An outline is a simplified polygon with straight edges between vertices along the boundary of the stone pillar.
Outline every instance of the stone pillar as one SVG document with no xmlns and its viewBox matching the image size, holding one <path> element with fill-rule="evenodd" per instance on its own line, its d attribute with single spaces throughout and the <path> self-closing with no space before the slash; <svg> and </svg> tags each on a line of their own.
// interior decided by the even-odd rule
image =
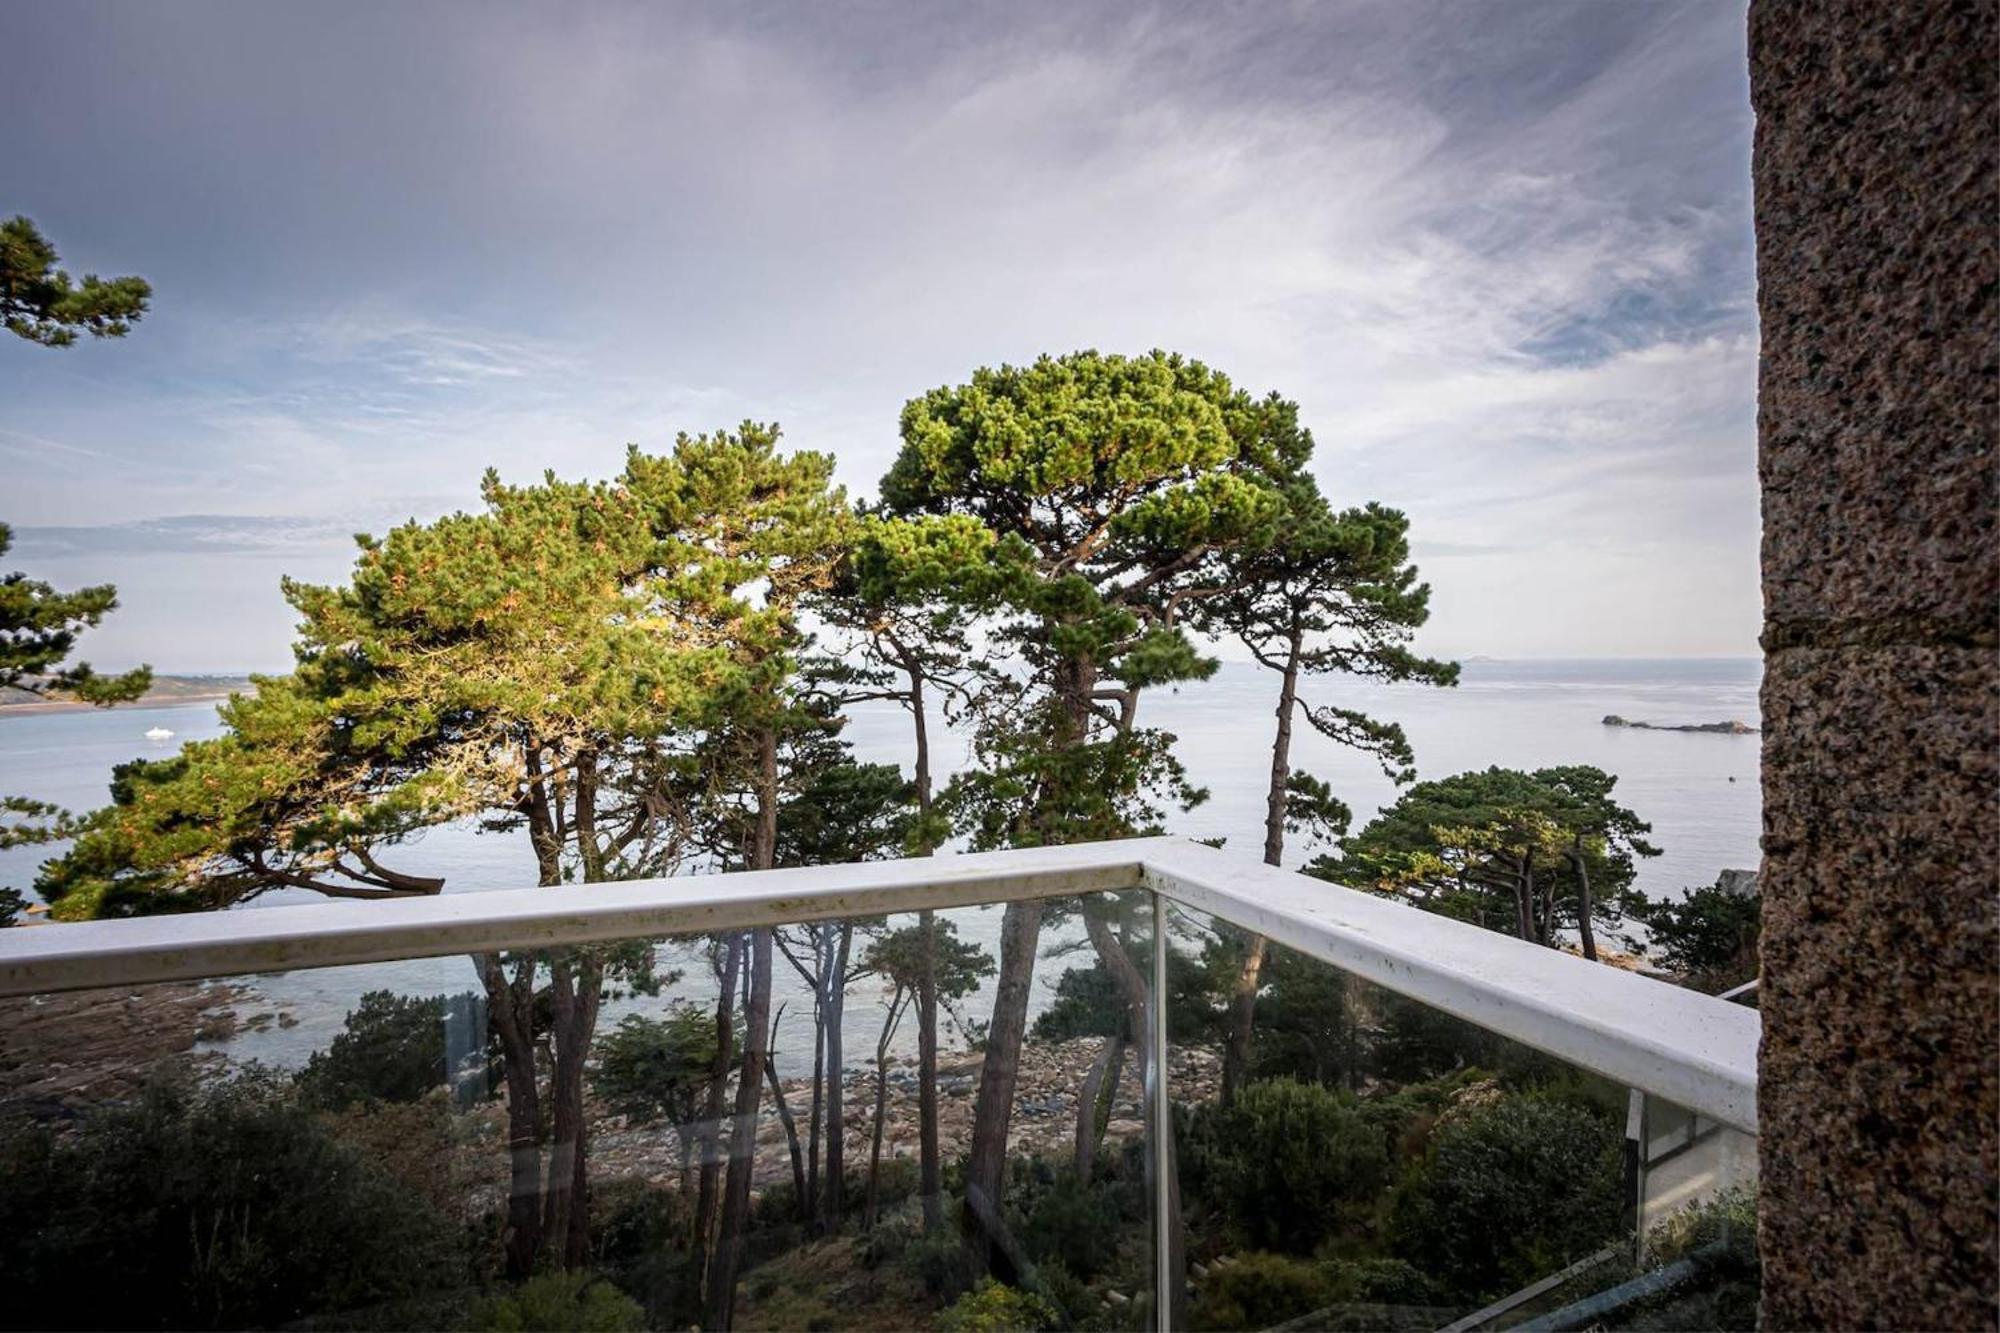
<svg viewBox="0 0 2000 1333">
<path fill-rule="evenodd" d="M 1997 752 L 2000 747 L 2000 555 L 1996 555 L 1996 228 L 2000 223 L 1995 74 L 2000 28 L 1995 0 L 1752 0 L 1749 32 L 1762 359 L 1759 414 L 1765 608 L 1761 1220 L 1766 1328 L 1993 1328 L 1996 1318 L 1996 1135 L 2000 1135 Z"/>
</svg>

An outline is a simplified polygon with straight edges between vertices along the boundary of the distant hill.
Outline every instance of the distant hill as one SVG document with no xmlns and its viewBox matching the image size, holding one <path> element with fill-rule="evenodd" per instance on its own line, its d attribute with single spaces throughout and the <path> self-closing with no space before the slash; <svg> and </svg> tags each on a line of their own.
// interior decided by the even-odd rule
<svg viewBox="0 0 2000 1333">
<path fill-rule="evenodd" d="M 229 694 L 250 689 L 247 675 L 229 674 L 225 675 L 156 675 L 150 690 L 138 700 L 112 707 L 135 708 L 156 707 L 226 698 Z M 0 714 L 80 710 L 93 706 L 72 700 L 47 700 L 20 689 L 0 688 Z"/>
</svg>

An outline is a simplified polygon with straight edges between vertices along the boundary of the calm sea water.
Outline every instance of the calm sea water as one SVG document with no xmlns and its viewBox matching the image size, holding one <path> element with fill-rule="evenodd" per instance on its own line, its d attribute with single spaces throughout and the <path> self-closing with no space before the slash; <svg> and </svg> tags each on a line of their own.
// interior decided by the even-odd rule
<svg viewBox="0 0 2000 1333">
<path fill-rule="evenodd" d="M 1755 724 L 1760 661 L 1731 660 L 1470 662 L 1457 689 L 1441 690 L 1337 683 L 1309 697 L 1362 709 L 1405 726 L 1424 777 L 1480 768 L 1591 764 L 1619 776 L 1618 797 L 1651 824 L 1663 855 L 1642 865 L 1639 886 L 1656 895 L 1711 882 L 1722 868 L 1755 868 L 1760 819 L 1758 737 L 1627 730 L 1602 726 L 1605 714 L 1666 724 L 1742 720 Z M 1140 721 L 1175 732 L 1180 756 L 1210 799 L 1174 821 L 1173 831 L 1196 837 L 1224 836 L 1237 854 L 1258 856 L 1275 703 L 1275 678 L 1251 666 L 1231 663 L 1211 681 L 1145 698 Z M 82 811 L 102 801 L 113 765 L 137 757 L 170 755 L 180 743 L 220 732 L 212 703 L 170 707 L 0 717 L 0 792 L 31 796 Z M 294 1014 L 298 1027 L 239 1035 L 230 1053 L 293 1066 L 334 1033 L 360 993 L 373 988 L 435 994 L 477 989 L 469 961 L 450 958 L 295 972 L 258 979 L 268 1008 Z M 532 863 L 523 838 L 453 827 L 433 831 L 398 855 L 399 868 L 447 876 L 447 892 L 516 890 L 532 879 Z M 1294 762 L 1330 781 L 1361 821 L 1394 799 L 1394 789 L 1373 765 L 1301 727 L 1295 730 Z M 908 722 L 892 707 L 859 712 L 847 732 L 860 758 L 906 762 Z M 780 961 L 780 1000 L 788 1003 L 778 1053 L 789 1077 L 810 1054 L 810 1004 Z M 874 1046 L 873 987 L 863 981 L 850 1004 L 852 1060 Z M 26 888 L 47 848 L 0 851 L 0 883 Z M 955 913 L 960 933 L 996 950 L 998 910 Z M 687 969 L 674 993 L 700 1000 L 712 992 L 702 966 L 672 949 L 663 961 Z M 1063 963 L 1038 967 L 1037 1007 L 1044 1002 Z M 316 899 L 310 893 L 271 894 L 246 911 Z M 660 1001 L 627 1001 L 607 1006 L 608 1019 Z M 966 1013 L 983 1018 L 991 996 L 969 999 Z M 946 766 L 964 762 L 962 742 L 940 757 Z M 143 738 L 155 726 L 176 733 L 168 742 Z M 1069 938 L 1060 930 L 1045 938 L 1052 947 Z"/>
</svg>

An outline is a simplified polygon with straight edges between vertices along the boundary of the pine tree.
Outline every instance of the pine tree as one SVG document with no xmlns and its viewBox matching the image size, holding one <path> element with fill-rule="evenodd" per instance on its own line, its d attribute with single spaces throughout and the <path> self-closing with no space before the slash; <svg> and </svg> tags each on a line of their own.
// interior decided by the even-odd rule
<svg viewBox="0 0 2000 1333">
<path fill-rule="evenodd" d="M 53 348 L 74 345 L 80 331 L 99 337 L 123 337 L 147 310 L 151 294 L 150 284 L 135 275 L 105 280 L 88 274 L 78 283 L 57 266 L 58 254 L 29 218 L 18 215 L 0 223 L 0 325 L 23 339 Z"/>
<path fill-rule="evenodd" d="M 0 691 L 18 691 L 44 698 L 69 698 L 104 707 L 138 698 L 152 686 L 152 671 L 146 666 L 115 676 L 99 676 L 88 663 L 66 664 L 81 631 L 97 625 L 117 605 L 115 589 L 107 584 L 66 592 L 17 572 L 0 576 Z M 49 843 L 73 836 L 79 827 L 74 816 L 54 804 L 24 796 L 0 795 L 0 849 Z M 0 925 L 5 925 L 24 908 L 25 898 L 13 887 L 0 887 Z M 0 558 L 12 545 L 11 528 L 0 523 Z"/>
<path fill-rule="evenodd" d="M 1320 858 L 1306 870 L 1323 878 L 1401 898 L 1421 908 L 1505 932 L 1553 949 L 1566 931 L 1576 930 L 1584 956 L 1596 959 L 1595 929 L 1620 923 L 1639 859 L 1660 854 L 1644 837 L 1651 827 L 1610 797 L 1618 779 L 1590 766 L 1562 766 L 1527 772 L 1494 768 L 1418 783 L 1359 832 L 1343 840 L 1338 856 Z"/>
<path fill-rule="evenodd" d="M 1301 466 L 1312 450 L 1311 435 L 1298 425 L 1295 405 L 1273 399 L 1263 405 L 1270 418 L 1265 438 L 1280 442 L 1267 456 L 1273 482 L 1286 496 L 1285 515 L 1272 542 L 1236 553 L 1229 592 L 1196 608 L 1205 628 L 1240 641 L 1260 665 L 1278 674 L 1280 684 L 1267 797 L 1263 854 L 1267 864 L 1281 865 L 1288 830 L 1332 840 L 1346 833 L 1351 814 L 1324 780 L 1293 768 L 1291 754 L 1296 716 L 1334 743 L 1373 755 L 1398 785 L 1414 780 L 1414 757 L 1402 727 L 1338 705 L 1313 702 L 1300 692 L 1305 678 L 1339 676 L 1450 687 L 1457 679 L 1457 664 L 1419 657 L 1407 645 L 1428 616 L 1429 590 L 1409 563 L 1408 524 L 1402 513 L 1373 504 L 1335 512 Z M 1221 1096 L 1231 1101 L 1247 1072 L 1256 996 L 1268 942 L 1259 935 L 1243 938 L 1225 1050 Z"/>
<path fill-rule="evenodd" d="M 894 514 L 962 515 L 977 519 L 998 537 L 984 573 L 1000 612 L 989 632 L 994 645 L 1017 653 L 1021 672 L 985 692 L 975 731 L 982 771 L 955 782 L 950 802 L 980 846 L 1041 845 L 1125 836 L 1156 826 L 1163 803 L 1199 800 L 1172 754 L 1172 736 L 1136 726 L 1140 695 L 1148 687 L 1204 678 L 1216 667 L 1189 641 L 1183 623 L 1187 603 L 1220 591 L 1226 553 L 1268 539 L 1282 503 L 1250 466 L 1263 446 L 1257 406 L 1219 371 L 1163 351 L 1136 358 L 1081 352 L 1024 366 L 979 370 L 966 385 L 936 389 L 904 407 L 901 453 L 882 483 L 883 505 Z M 997 994 L 977 1098 L 967 1179 L 968 1205 L 979 1216 L 998 1218 L 1006 1142 L 1043 904 L 1010 903 L 1003 918 Z"/>
</svg>

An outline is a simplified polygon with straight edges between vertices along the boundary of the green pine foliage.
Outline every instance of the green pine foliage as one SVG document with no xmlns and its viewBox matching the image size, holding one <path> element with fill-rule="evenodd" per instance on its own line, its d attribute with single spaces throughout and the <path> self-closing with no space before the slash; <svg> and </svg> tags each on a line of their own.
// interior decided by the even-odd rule
<svg viewBox="0 0 2000 1333">
<path fill-rule="evenodd" d="M 1555 948 L 1566 931 L 1580 932 L 1586 955 L 1595 957 L 1594 929 L 1620 925 L 1639 859 L 1659 854 L 1644 837 L 1651 827 L 1610 797 L 1617 778 L 1590 766 L 1566 766 L 1524 772 L 1496 767 L 1416 784 L 1361 831 L 1343 840 L 1338 856 L 1319 858 L 1306 871 L 1345 884 L 1395 896 L 1422 908 Z"/>
<path fill-rule="evenodd" d="M 697 1118 L 701 1095 L 707 1085 L 716 1045 L 716 1019 L 712 1011 L 678 1001 L 659 1019 L 631 1013 L 595 1043 L 596 1061 L 590 1073 L 591 1088 L 608 1107 L 635 1125 L 686 1125 Z"/>
<path fill-rule="evenodd" d="M 1024 670 L 989 687 L 976 721 L 980 771 L 955 783 L 955 808 L 979 846 L 1023 845 L 1122 836 L 1157 826 L 1167 803 L 1188 804 L 1200 798 L 1171 754 L 1172 737 L 1134 725 L 1139 694 L 1146 688 L 1206 678 L 1216 667 L 1186 634 L 1184 610 L 1219 574 L 1224 552 L 1269 538 L 1283 501 L 1247 464 L 1264 424 L 1252 400 L 1221 374 L 1195 361 L 1161 352 L 1130 358 L 1091 351 L 978 371 L 966 385 L 934 390 L 904 407 L 901 452 L 882 484 L 883 507 L 892 515 L 976 519 L 996 540 L 967 593 L 994 613 L 986 628 L 996 646 L 1016 656 Z"/>
<path fill-rule="evenodd" d="M 80 332 L 101 338 L 124 336 L 147 310 L 151 295 L 150 283 L 136 276 L 103 279 L 87 273 L 79 283 L 58 266 L 59 255 L 30 219 L 18 215 L 0 222 L 0 325 L 21 338 L 50 348 L 74 345 Z"/>
<path fill-rule="evenodd" d="M 315 1052 L 298 1076 L 299 1089 L 308 1105 L 337 1112 L 361 1102 L 414 1102 L 446 1085 L 446 1000 L 441 997 L 406 997 L 382 989 L 362 995 L 358 1008 L 348 1014 L 342 1031 L 323 1050 Z"/>
<path fill-rule="evenodd" d="M 1734 894 L 1713 885 L 1688 890 L 1683 897 L 1653 899 L 1634 890 L 1626 896 L 1626 915 L 1645 927 L 1645 938 L 1633 942 L 1696 989 L 1717 993 L 1756 978 L 1758 967 L 1758 945 L 1761 923 L 1760 896 Z"/>
</svg>

